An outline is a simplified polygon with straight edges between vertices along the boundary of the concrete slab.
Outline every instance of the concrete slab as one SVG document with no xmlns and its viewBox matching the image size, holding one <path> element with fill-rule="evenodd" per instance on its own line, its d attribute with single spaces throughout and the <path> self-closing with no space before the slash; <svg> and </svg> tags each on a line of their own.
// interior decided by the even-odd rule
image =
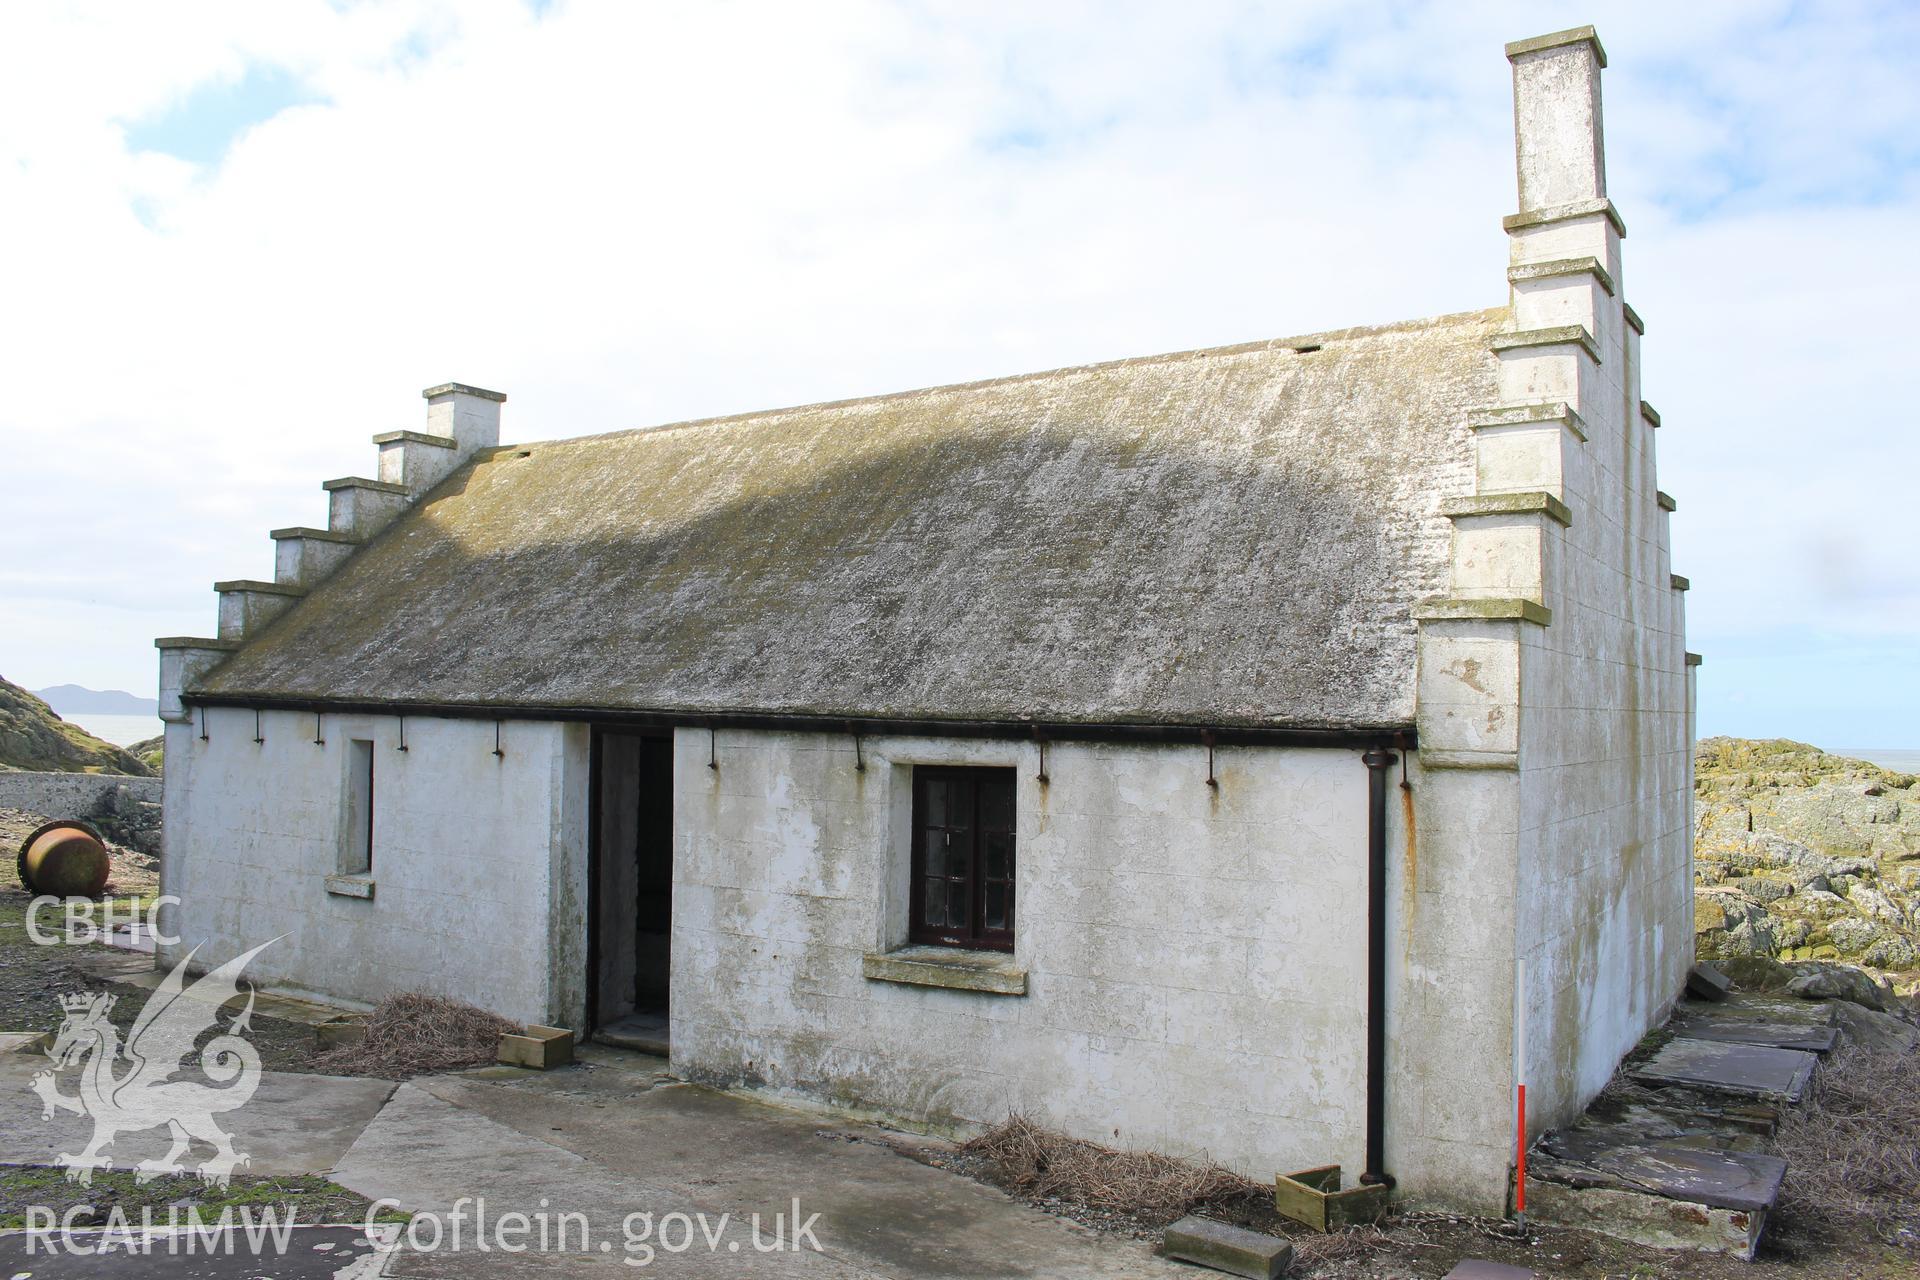
<svg viewBox="0 0 1920 1280">
<path fill-rule="evenodd" d="M 1188 1216 L 1170 1225 L 1164 1235 L 1163 1247 L 1167 1256 L 1254 1280 L 1277 1280 L 1291 1264 L 1294 1249 L 1288 1241 L 1201 1217 Z"/>
<path fill-rule="evenodd" d="M 233 1137 L 236 1149 L 251 1157 L 244 1171 L 251 1174 L 327 1173 L 379 1111 L 396 1086 L 386 1080 L 265 1072 L 251 1101 L 219 1118 L 222 1125 Z M 94 1130 L 92 1119 L 61 1110 L 43 1119 L 41 1101 L 31 1088 L 32 1078 L 49 1066 L 42 1054 L 0 1055 L 0 1163 L 52 1164 L 59 1154 L 82 1152 Z M 116 1169 L 124 1169 L 164 1154 L 171 1144 L 165 1127 L 120 1135 L 106 1153 Z M 59 1090 L 70 1098 L 78 1093 L 79 1070 L 68 1070 L 58 1077 Z"/>
<path fill-rule="evenodd" d="M 1797 1103 L 1804 1095 L 1818 1060 L 1812 1052 L 1743 1043 L 1726 1043 L 1678 1037 L 1661 1048 L 1649 1061 L 1632 1071 L 1633 1079 L 1652 1086 L 1677 1085 L 1708 1089 L 1739 1096 L 1772 1099 Z"/>
<path fill-rule="evenodd" d="M 592 1037 L 596 1042 L 617 1048 L 630 1050 L 664 1058 L 670 1056 L 669 1024 L 665 1015 L 654 1013 L 636 1013 L 597 1029 Z"/>
<path fill-rule="evenodd" d="M 146 1280 L 254 1280 L 266 1273 L 261 1259 L 273 1258 L 270 1274 L 278 1280 L 374 1280 L 382 1260 L 358 1226 L 294 1227 L 285 1234 L 285 1248 L 271 1247 L 257 1254 L 239 1233 L 230 1243 L 224 1236 L 209 1242 L 196 1238 L 191 1253 L 183 1235 L 148 1234 L 128 1241 L 117 1233 L 102 1251 L 102 1232 L 82 1231 L 52 1238 L 60 1251 L 51 1252 L 48 1241 L 29 1242 L 27 1232 L 0 1233 L 0 1273 L 43 1280 L 89 1280 L 103 1273 Z"/>
<path fill-rule="evenodd" d="M 389 1275 L 522 1275 L 515 1263 L 543 1254 L 550 1269 L 561 1256 L 575 1264 L 606 1259 L 627 1269 L 668 1255 L 675 1275 L 849 1277 L 869 1274 L 806 1246 L 769 1253 L 755 1250 L 748 1222 L 718 1224 L 718 1214 L 662 1187 L 609 1170 L 569 1151 L 433 1097 L 413 1083 L 403 1086 L 334 1173 L 337 1182 L 371 1199 L 389 1199 L 440 1224 L 430 1230 L 424 1223 L 403 1240 Z M 518 1255 L 480 1250 L 479 1227 L 495 1235 L 502 1216 L 515 1213 L 547 1226 L 546 1247 Z M 692 1215 L 708 1210 L 707 1225 L 721 1236 L 710 1250 L 697 1223 L 684 1251 L 677 1228 L 663 1245 L 651 1232 L 672 1213 Z M 762 1244 L 770 1244 L 776 1236 L 770 1215 L 762 1224 Z M 453 1229 L 456 1208 L 465 1216 L 459 1233 Z"/>
<path fill-rule="evenodd" d="M 391 1196 L 407 1208 L 446 1212 L 462 1197 L 485 1196 L 489 1214 L 523 1206 L 584 1211 L 595 1229 L 594 1248 L 575 1255 L 606 1257 L 597 1242 L 611 1240 L 615 1259 L 622 1253 L 621 1223 L 631 1213 L 725 1215 L 734 1227 L 758 1214 L 764 1231 L 780 1217 L 790 1232 L 796 1199 L 823 1252 L 756 1254 L 749 1245 L 709 1255 L 703 1241 L 671 1260 L 677 1274 L 729 1276 L 773 1271 L 818 1275 L 1083 1277 L 1093 1275 L 1142 1280 L 1192 1275 L 1138 1242 L 1109 1237 L 1029 1208 L 990 1188 L 900 1156 L 901 1135 L 670 1081 L 657 1059 L 586 1047 L 582 1066 L 503 1080 L 478 1073 L 421 1078 L 402 1088 L 335 1170 L 336 1181 L 368 1197 Z M 395 1262 L 395 1275 L 522 1275 L 491 1258 L 463 1254 L 455 1267 L 444 1250 Z"/>
<path fill-rule="evenodd" d="M 70 956 L 78 967 L 105 981 L 141 986 L 149 990 L 153 989 L 165 975 L 154 970 L 152 955 L 101 946 L 70 949 Z"/>
<path fill-rule="evenodd" d="M 1456 1265 L 1442 1280 L 1536 1280 L 1538 1273 L 1530 1269 L 1480 1259 L 1465 1259 Z"/>
<path fill-rule="evenodd" d="M 320 1026 L 345 1016 L 363 1016 L 366 1008 L 350 1003 L 325 1003 L 283 993 L 272 993 L 256 989 L 253 994 L 255 1014 L 304 1025 Z M 144 991 L 154 991 L 164 982 L 170 970 L 152 968 L 152 957 L 101 951 L 98 956 L 90 957 L 85 967 L 102 979 Z M 198 993 L 194 986 L 188 985 L 182 994 L 192 999 L 214 1001 L 215 995 Z M 239 997 L 228 997 L 237 1011 Z"/>
</svg>

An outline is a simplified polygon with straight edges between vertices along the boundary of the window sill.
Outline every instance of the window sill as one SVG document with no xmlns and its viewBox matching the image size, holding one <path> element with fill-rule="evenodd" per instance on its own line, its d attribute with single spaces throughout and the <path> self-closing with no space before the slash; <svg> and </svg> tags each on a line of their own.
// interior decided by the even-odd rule
<svg viewBox="0 0 1920 1280">
<path fill-rule="evenodd" d="M 915 945 L 884 953 L 869 953 L 862 958 L 862 976 L 870 980 L 1021 997 L 1027 993 L 1027 972 L 1006 953 L 927 945 Z"/>
<path fill-rule="evenodd" d="M 325 889 L 329 895 L 372 900 L 375 895 L 375 880 L 366 876 L 348 876 L 332 875 L 325 878 Z"/>
</svg>

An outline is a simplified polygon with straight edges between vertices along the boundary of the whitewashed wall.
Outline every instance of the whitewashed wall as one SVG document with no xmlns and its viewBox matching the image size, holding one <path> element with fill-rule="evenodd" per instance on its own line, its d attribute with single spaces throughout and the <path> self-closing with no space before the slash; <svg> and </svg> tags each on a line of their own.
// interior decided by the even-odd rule
<svg viewBox="0 0 1920 1280">
<path fill-rule="evenodd" d="M 1658 493 L 1654 462 L 1657 417 L 1641 403 L 1638 320 L 1627 311 L 1618 216 L 1606 199 L 1599 123 L 1601 55 L 1589 32 L 1572 31 L 1513 46 L 1521 212 L 1510 220 L 1510 327 L 1493 341 L 1500 400 L 1467 413 L 1475 437 L 1476 489 L 1446 502 L 1455 524 L 1448 598 L 1421 604 L 1419 739 L 1425 772 L 1407 938 L 1404 1069 L 1429 1068 L 1424 1087 L 1402 1090 L 1394 1124 L 1403 1144 L 1391 1167 L 1417 1200 L 1494 1213 L 1504 1206 L 1518 1141 L 1514 1086 L 1526 1084 L 1531 1135 L 1572 1120 L 1678 993 L 1691 960 L 1690 751 L 1682 598 L 1669 561 L 1668 502 Z"/>
<path fill-rule="evenodd" d="M 583 726 L 509 721 L 500 728 L 504 757 L 494 757 L 494 722 L 408 717 L 405 752 L 398 751 L 400 723 L 393 717 L 325 715 L 318 746 L 313 713 L 263 712 L 259 745 L 252 710 L 205 710 L 207 739 L 200 740 L 200 722 L 168 724 L 163 891 L 181 897 L 170 927 L 183 938 L 166 961 L 199 944 L 196 966 L 209 966 L 283 933 L 249 968 L 263 984 L 368 1002 L 402 991 L 425 991 L 463 999 L 516 1021 L 578 1020 L 584 969 L 583 900 L 586 858 L 587 733 Z M 325 883 L 336 870 L 345 812 L 347 742 L 357 738 L 375 743 L 374 897 L 365 899 L 333 895 Z"/>
<path fill-rule="evenodd" d="M 1556 533 L 1544 566 L 1554 625 L 1534 629 L 1522 651 L 1520 757 L 1522 796 L 1517 921 L 1529 1013 L 1526 1082 L 1541 1128 L 1570 1119 L 1608 1080 L 1620 1059 L 1677 997 L 1693 958 L 1690 820 L 1692 733 L 1688 705 L 1682 594 L 1673 588 L 1667 513 L 1657 504 L 1655 430 L 1640 412 L 1639 339 L 1616 305 L 1596 307 L 1589 319 L 1602 354 L 1584 407 L 1589 440 L 1568 459 L 1567 500 L 1576 513 L 1572 525 Z"/>
<path fill-rule="evenodd" d="M 720 731 L 717 770 L 708 769 L 708 734 L 682 730 L 676 743 L 675 919 L 672 1000 L 674 1066 L 697 1079 L 758 1085 L 940 1126 L 991 1124 L 1016 1109 L 1084 1138 L 1180 1154 L 1206 1153 L 1255 1177 L 1332 1160 L 1361 1167 L 1364 1113 L 1367 775 L 1358 751 L 1220 748 L 1217 792 L 1207 787 L 1205 748 L 1055 744 L 1048 753 L 1049 787 L 1040 785 L 1034 745 L 912 738 L 866 738 L 864 774 L 848 736 Z M 1029 971 L 1029 994 L 1017 997 L 899 985 L 862 978 L 862 956 L 903 942 L 912 764 L 1012 765 L 1018 769 L 1017 961 Z"/>
</svg>

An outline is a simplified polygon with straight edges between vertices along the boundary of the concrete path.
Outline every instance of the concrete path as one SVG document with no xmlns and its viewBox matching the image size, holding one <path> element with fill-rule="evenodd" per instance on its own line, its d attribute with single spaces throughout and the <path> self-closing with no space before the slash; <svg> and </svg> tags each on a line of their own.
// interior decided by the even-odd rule
<svg viewBox="0 0 1920 1280">
<path fill-rule="evenodd" d="M 1028 1208 L 989 1188 L 899 1155 L 885 1131 L 681 1084 L 658 1058 L 588 1045 L 575 1068 L 541 1074 L 504 1068 L 420 1079 L 397 1088 L 378 1081 L 267 1073 L 252 1104 L 230 1115 L 237 1146 L 254 1157 L 250 1172 L 321 1172 L 369 1199 L 387 1198 L 423 1216 L 376 1272 L 395 1278 L 655 1274 L 692 1277 L 792 1276 L 809 1280 L 880 1277 L 1171 1278 L 1195 1272 L 1155 1257 L 1146 1245 L 1103 1235 Z M 0 1160 L 41 1163 L 85 1140 L 91 1124 L 71 1115 L 44 1123 L 27 1080 L 45 1062 L 36 1055 L 0 1055 Z M 183 1275 L 146 1258 L 127 1275 Z M 114 1155 L 128 1163 L 154 1153 L 136 1147 Z M 355 1257 L 353 1275 L 368 1275 L 366 1257 Z"/>
<path fill-rule="evenodd" d="M 323 1172 L 340 1159 L 396 1089 L 393 1083 L 373 1079 L 263 1072 L 257 1091 L 246 1105 L 221 1115 L 219 1122 L 234 1139 L 236 1149 L 252 1157 L 245 1174 L 274 1175 Z M 32 1088 L 33 1077 L 49 1067 L 43 1051 L 0 1053 L 0 1162 L 50 1164 L 58 1154 L 83 1152 L 94 1130 L 91 1118 L 61 1110 L 44 1119 L 42 1101 Z M 106 1152 L 115 1169 L 131 1169 L 138 1161 L 164 1156 L 171 1144 L 167 1130 L 160 1128 L 121 1135 Z M 68 1070 L 58 1075 L 59 1092 L 70 1098 L 77 1096 L 80 1071 Z"/>
</svg>

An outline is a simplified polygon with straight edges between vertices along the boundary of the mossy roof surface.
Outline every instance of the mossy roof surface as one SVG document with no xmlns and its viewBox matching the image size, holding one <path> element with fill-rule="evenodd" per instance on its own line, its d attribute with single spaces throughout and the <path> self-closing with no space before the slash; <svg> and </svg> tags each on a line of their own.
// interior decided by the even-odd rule
<svg viewBox="0 0 1920 1280">
<path fill-rule="evenodd" d="M 1506 314 L 1498 309 L 1400 325 L 1095 365 L 980 383 L 501 449 L 468 464 L 202 682 L 217 695 L 431 704 L 988 720 L 1016 719 L 1343 728 L 1411 724 L 1415 649 L 1411 604 L 1444 588 L 1449 530 L 1440 501 L 1473 490 L 1466 409 L 1495 400 L 1490 339 Z"/>
</svg>

